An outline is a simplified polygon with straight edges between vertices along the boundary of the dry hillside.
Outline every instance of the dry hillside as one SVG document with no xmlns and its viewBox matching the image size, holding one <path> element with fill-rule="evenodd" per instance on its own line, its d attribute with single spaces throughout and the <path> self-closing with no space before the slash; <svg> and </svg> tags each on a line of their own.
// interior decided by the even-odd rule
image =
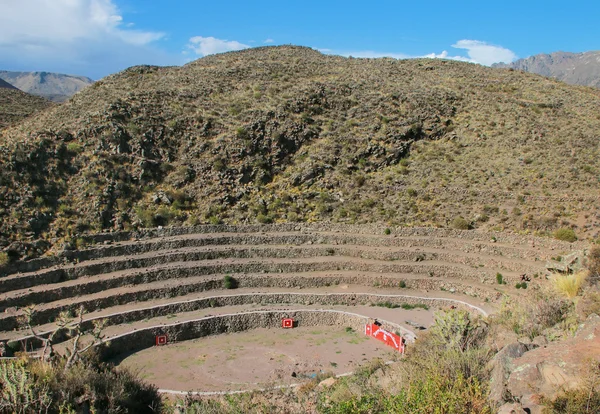
<svg viewBox="0 0 600 414">
<path fill-rule="evenodd" d="M 535 75 L 451 61 L 433 60 L 357 59 L 323 55 L 309 48 L 285 46 L 259 48 L 206 57 L 181 67 L 135 67 L 102 80 L 73 97 L 70 101 L 12 128 L 0 131 L 0 239 L 13 256 L 35 255 L 55 244 L 84 232 L 186 224 L 305 221 L 372 222 L 407 225 L 474 227 L 548 234 L 560 227 L 572 227 L 580 238 L 597 237 L 600 224 L 600 90 L 571 86 Z"/>
<path fill-rule="evenodd" d="M 43 98 L 27 94 L 16 88 L 4 80 L 0 79 L 0 129 L 20 121 L 33 113 L 51 106 L 50 102 Z"/>
</svg>

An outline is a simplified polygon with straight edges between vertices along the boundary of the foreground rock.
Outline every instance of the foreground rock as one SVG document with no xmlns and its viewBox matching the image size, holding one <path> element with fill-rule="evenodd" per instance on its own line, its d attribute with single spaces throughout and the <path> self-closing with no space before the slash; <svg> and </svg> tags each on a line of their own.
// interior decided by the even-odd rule
<svg viewBox="0 0 600 414">
<path fill-rule="evenodd" d="M 592 363 L 600 363 L 600 316 L 593 314 L 580 326 L 574 338 L 543 346 L 525 353 L 513 361 L 514 368 L 508 380 L 507 388 L 514 399 L 521 401 L 523 408 L 527 408 L 533 413 L 542 411 L 539 405 L 540 397 L 554 398 L 561 390 L 575 389 L 583 385 L 586 369 Z"/>
</svg>

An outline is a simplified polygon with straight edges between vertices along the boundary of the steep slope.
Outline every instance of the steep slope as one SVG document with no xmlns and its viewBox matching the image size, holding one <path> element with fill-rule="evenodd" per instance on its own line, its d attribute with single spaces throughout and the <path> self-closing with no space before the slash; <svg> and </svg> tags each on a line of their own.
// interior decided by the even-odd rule
<svg viewBox="0 0 600 414">
<path fill-rule="evenodd" d="M 206 57 L 182 67 L 135 67 L 97 82 L 65 103 L 0 135 L 0 162 L 7 167 L 0 172 L 0 232 L 5 245 L 18 240 L 9 249 L 13 255 L 32 255 L 82 232 L 184 224 L 303 221 L 366 222 L 447 227 L 451 225 L 548 233 L 559 227 L 572 226 L 580 237 L 598 237 L 600 214 L 598 209 L 600 162 L 600 91 L 568 85 L 534 75 L 493 69 L 454 61 L 428 60 L 358 59 L 326 56 L 307 48 L 287 46 L 259 48 Z M 461 215 L 466 221 L 453 221 Z"/>
<path fill-rule="evenodd" d="M 0 71 L 0 78 L 21 90 L 34 95 L 41 96 L 56 102 L 62 102 L 66 100 L 71 96 L 81 90 L 93 83 L 92 79 L 86 77 L 44 72 L 22 72 Z"/>
<path fill-rule="evenodd" d="M 0 80 L 0 88 L 9 89 L 17 89 L 12 85 L 5 81 L 1 79 Z"/>
<path fill-rule="evenodd" d="M 600 88 L 600 50 L 581 53 L 557 52 L 549 54 L 541 54 L 518 60 L 509 64 L 496 64 L 492 67 L 505 68 L 510 68 L 538 74 L 543 76 L 552 77 L 570 84 L 596 87 Z"/>
<path fill-rule="evenodd" d="M 8 83 L 0 79 L 0 129 L 12 124 L 19 122 L 28 116 L 52 105 L 49 101 L 43 98 L 31 95 L 21 91 Z"/>
</svg>

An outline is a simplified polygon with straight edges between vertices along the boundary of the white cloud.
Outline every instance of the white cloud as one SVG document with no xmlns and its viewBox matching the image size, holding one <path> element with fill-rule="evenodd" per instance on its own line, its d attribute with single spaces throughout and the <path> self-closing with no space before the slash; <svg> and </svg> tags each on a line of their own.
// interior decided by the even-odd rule
<svg viewBox="0 0 600 414">
<path fill-rule="evenodd" d="M 194 51 L 197 55 L 204 56 L 212 54 L 245 49 L 251 46 L 235 41 L 231 41 L 219 39 L 212 37 L 207 37 L 197 36 L 191 38 L 188 44 L 188 48 Z"/>
<path fill-rule="evenodd" d="M 164 33 L 132 29 L 132 24 L 124 21 L 122 16 L 113 0 L 8 0 L 2 2 L 2 13 L 0 13 L 0 66 L 4 69 L 20 67 L 24 70 L 43 70 L 81 71 L 85 74 L 100 76 L 124 68 L 133 64 L 152 63 L 165 59 L 166 55 L 151 49 L 150 44 L 164 37 Z"/>
<path fill-rule="evenodd" d="M 265 42 L 262 43 L 266 44 L 269 44 L 274 42 L 274 39 L 269 38 L 263 41 Z"/>
<path fill-rule="evenodd" d="M 398 52 L 381 52 L 365 50 L 361 51 L 345 52 L 340 52 L 325 48 L 317 49 L 326 54 L 335 54 L 343 56 L 349 56 L 361 58 L 373 58 L 390 57 L 396 59 L 425 58 L 433 58 L 446 59 L 489 65 L 499 62 L 511 62 L 517 59 L 516 54 L 510 50 L 499 46 L 492 45 L 482 41 L 472 40 L 461 40 L 452 45 L 454 48 L 467 50 L 468 57 L 457 55 L 452 56 L 445 50 L 440 53 L 431 53 L 423 55 L 411 55 Z"/>
<path fill-rule="evenodd" d="M 500 62 L 509 63 L 517 59 L 517 55 L 512 51 L 503 47 L 490 44 L 482 41 L 472 40 L 468 40 L 460 40 L 453 45 L 454 48 L 467 50 L 467 54 L 472 61 L 485 65 L 489 65 Z"/>
</svg>

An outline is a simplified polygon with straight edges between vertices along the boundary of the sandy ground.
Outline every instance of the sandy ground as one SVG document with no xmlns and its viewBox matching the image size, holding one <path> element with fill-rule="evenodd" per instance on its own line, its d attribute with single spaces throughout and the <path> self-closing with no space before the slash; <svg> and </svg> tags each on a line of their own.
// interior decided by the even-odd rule
<svg viewBox="0 0 600 414">
<path fill-rule="evenodd" d="M 376 357 L 391 359 L 398 354 L 391 348 L 361 332 L 347 331 L 345 327 L 301 327 L 290 330 L 263 328 L 235 334 L 225 334 L 152 348 L 127 356 L 118 363 L 139 371 L 141 377 L 163 389 L 187 391 L 218 391 L 241 390 L 297 383 L 308 380 L 319 373 L 328 372 L 339 374 L 351 371 L 361 364 Z"/>
</svg>

